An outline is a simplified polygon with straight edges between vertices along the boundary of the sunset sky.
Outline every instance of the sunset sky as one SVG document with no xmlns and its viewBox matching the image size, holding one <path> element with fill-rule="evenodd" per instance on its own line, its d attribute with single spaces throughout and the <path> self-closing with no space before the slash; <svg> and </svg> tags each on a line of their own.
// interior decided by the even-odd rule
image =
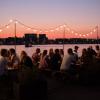
<svg viewBox="0 0 100 100">
<path fill-rule="evenodd" d="M 62 25 L 66 24 L 66 28 L 69 28 L 70 28 L 70 32 L 66 29 L 66 37 L 71 38 L 71 37 L 79 37 L 80 34 L 85 37 L 87 33 L 88 34 L 87 37 L 96 37 L 96 32 L 94 31 L 95 27 L 95 26 L 100 25 L 100 0 L 0 0 L 0 33 L 0 37 L 4 37 L 13 36 L 14 34 L 14 26 L 13 22 L 9 27 L 10 28 L 1 28 L 2 27 L 7 24 L 8 24 L 10 19 L 16 19 L 20 21 L 24 24 L 38 30 L 38 33 L 44 33 L 45 31 L 49 31 L 46 33 L 50 39 L 51 38 L 62 37 L 63 35 L 63 30 L 59 29 L 59 26 Z M 28 30 L 27 27 L 23 27 L 23 25 L 18 24 L 17 27 L 17 36 L 23 36 L 23 33 L 29 33 L 29 32 L 33 33 L 33 30 Z M 52 32 L 49 30 L 55 30 Z M 79 34 L 76 36 L 75 35 L 77 33 Z M 89 34 L 92 32 L 94 34 Z M 55 29 L 58 28 L 58 30 Z"/>
</svg>

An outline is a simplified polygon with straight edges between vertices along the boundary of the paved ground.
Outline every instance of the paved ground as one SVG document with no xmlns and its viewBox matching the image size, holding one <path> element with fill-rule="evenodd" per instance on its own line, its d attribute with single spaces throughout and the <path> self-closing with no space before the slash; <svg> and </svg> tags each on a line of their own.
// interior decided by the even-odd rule
<svg viewBox="0 0 100 100">
<path fill-rule="evenodd" d="M 88 85 L 82 85 L 81 83 L 81 85 L 78 83 L 74 83 L 69 81 L 63 82 L 54 78 L 47 78 L 48 88 L 48 100 L 100 100 L 100 86 L 98 85 L 99 86 L 95 85 L 90 85 L 92 86 Z M 7 92 L 8 92 L 6 87 L 1 86 L 0 89 L 0 100 L 16 100 L 14 99 L 8 99 L 7 96 Z"/>
</svg>

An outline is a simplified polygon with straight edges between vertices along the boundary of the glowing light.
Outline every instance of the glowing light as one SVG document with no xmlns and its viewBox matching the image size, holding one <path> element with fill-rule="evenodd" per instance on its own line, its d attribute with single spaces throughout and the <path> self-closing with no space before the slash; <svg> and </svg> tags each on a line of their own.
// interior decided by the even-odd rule
<svg viewBox="0 0 100 100">
<path fill-rule="evenodd" d="M 2 32 L 1 28 L 0 31 L 1 32 Z"/>
<path fill-rule="evenodd" d="M 57 31 L 60 29 L 58 28 L 54 29 Z"/>
<path fill-rule="evenodd" d="M 92 34 L 92 32 L 89 33 Z"/>
<path fill-rule="evenodd" d="M 79 34 L 75 33 L 76 36 Z"/>
<path fill-rule="evenodd" d="M 11 19 L 8 21 L 11 23 L 14 21 Z"/>
<path fill-rule="evenodd" d="M 42 33 L 42 31 L 39 31 L 39 33 Z"/>
<path fill-rule="evenodd" d="M 16 25 L 18 22 L 19 21 L 15 21 Z"/>
<path fill-rule="evenodd" d="M 83 35 L 80 34 L 79 36 L 81 37 Z"/>
<path fill-rule="evenodd" d="M 71 32 L 74 33 L 74 31 Z"/>
<path fill-rule="evenodd" d="M 32 31 L 37 32 L 37 30 L 34 30 Z"/>
<path fill-rule="evenodd" d="M 90 34 L 85 34 L 88 36 Z"/>
<path fill-rule="evenodd" d="M 66 27 L 66 25 L 63 25 L 63 27 Z"/>
<path fill-rule="evenodd" d="M 70 28 L 67 28 L 68 31 L 70 31 Z"/>
<path fill-rule="evenodd" d="M 51 30 L 49 31 L 54 32 L 54 30 Z"/>
<path fill-rule="evenodd" d="M 6 26 L 7 30 L 9 27 L 10 26 Z"/>
<path fill-rule="evenodd" d="M 27 28 L 27 30 L 30 30 L 30 28 Z"/>
<path fill-rule="evenodd" d="M 96 29 L 94 29 L 94 32 L 96 32 Z"/>
<path fill-rule="evenodd" d="M 83 35 L 84 38 L 86 35 Z"/>
<path fill-rule="evenodd" d="M 63 28 L 63 26 L 60 26 L 60 28 Z"/>
</svg>

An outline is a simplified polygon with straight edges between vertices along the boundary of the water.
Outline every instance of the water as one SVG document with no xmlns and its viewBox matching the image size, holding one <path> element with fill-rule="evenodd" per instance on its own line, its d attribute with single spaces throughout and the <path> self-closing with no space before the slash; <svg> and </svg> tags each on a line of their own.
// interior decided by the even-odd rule
<svg viewBox="0 0 100 100">
<path fill-rule="evenodd" d="M 16 51 L 19 56 L 21 54 L 19 53 L 23 50 L 25 50 L 31 58 L 32 55 L 34 51 L 35 53 L 36 48 L 40 48 L 41 50 L 41 52 L 46 49 L 49 50 L 50 48 L 57 49 L 55 48 L 62 49 L 63 49 L 63 45 L 33 45 L 33 47 L 27 47 L 27 48 L 23 45 L 17 45 L 16 47 Z M 64 53 L 66 54 L 67 53 L 67 49 L 70 48 L 74 49 L 74 47 L 75 45 L 79 46 L 79 50 L 78 51 L 80 57 L 81 55 L 83 47 L 84 48 L 88 48 L 90 46 L 94 47 L 92 48 L 95 49 L 95 45 L 97 44 L 66 44 L 64 46 Z M 0 45 L 0 48 L 7 48 L 5 49 L 15 48 L 15 46 L 13 45 Z"/>
</svg>

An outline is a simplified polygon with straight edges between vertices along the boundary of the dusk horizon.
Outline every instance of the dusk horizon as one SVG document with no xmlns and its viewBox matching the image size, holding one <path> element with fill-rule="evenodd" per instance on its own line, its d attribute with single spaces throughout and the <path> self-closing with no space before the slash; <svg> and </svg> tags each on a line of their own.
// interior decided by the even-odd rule
<svg viewBox="0 0 100 100">
<path fill-rule="evenodd" d="M 100 13 L 99 8 L 100 10 L 99 4 L 100 6 L 100 0 L 20 0 L 1 0 L 0 2 L 1 10 L 0 8 L 1 15 L 0 22 L 0 37 L 13 37 L 14 35 L 14 22 L 10 23 L 12 25 L 7 25 L 11 19 L 14 20 L 16 20 L 20 21 L 16 23 L 16 33 L 18 37 L 22 37 L 24 34 L 25 33 L 30 33 L 45 34 L 50 38 L 63 38 L 64 30 L 65 28 L 65 38 L 97 38 L 97 30 L 99 34 L 99 30 L 100 32 L 99 26 L 100 22 L 99 21 Z M 98 29 L 97 27 L 98 25 Z"/>
</svg>

